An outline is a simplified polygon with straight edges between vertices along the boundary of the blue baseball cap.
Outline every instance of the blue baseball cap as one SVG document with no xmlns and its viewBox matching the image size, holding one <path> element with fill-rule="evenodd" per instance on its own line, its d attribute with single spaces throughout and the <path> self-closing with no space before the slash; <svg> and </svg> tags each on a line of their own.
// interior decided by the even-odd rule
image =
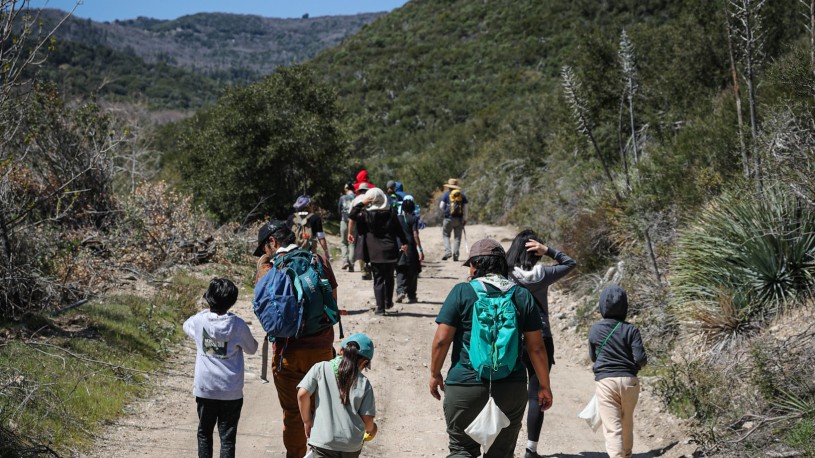
<svg viewBox="0 0 815 458">
<path fill-rule="evenodd" d="M 370 337 L 365 334 L 361 333 L 356 333 L 346 338 L 342 343 L 343 348 L 347 346 L 349 342 L 354 342 L 359 345 L 359 349 L 358 354 L 364 357 L 370 361 L 373 357 L 374 353 L 374 345 Z"/>
</svg>

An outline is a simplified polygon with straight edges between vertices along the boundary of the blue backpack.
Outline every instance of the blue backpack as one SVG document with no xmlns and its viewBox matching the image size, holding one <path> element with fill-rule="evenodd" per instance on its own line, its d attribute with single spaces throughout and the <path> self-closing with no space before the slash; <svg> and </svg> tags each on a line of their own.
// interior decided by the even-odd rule
<svg viewBox="0 0 815 458">
<path fill-rule="evenodd" d="M 504 292 L 489 292 L 481 281 L 472 279 L 469 283 L 479 297 L 473 306 L 472 325 L 469 344 L 469 356 L 472 369 L 476 371 L 483 380 L 495 380 L 504 378 L 510 375 L 515 369 L 519 359 L 521 341 L 518 326 L 518 312 L 516 306 L 512 301 L 515 286 Z"/>
<path fill-rule="evenodd" d="M 297 249 L 276 258 L 273 263 L 274 267 L 262 277 L 255 287 L 254 311 L 267 335 L 274 338 L 287 338 L 312 335 L 331 326 L 339 321 L 339 312 L 337 304 L 332 295 L 332 288 L 316 255 L 305 249 Z"/>
</svg>

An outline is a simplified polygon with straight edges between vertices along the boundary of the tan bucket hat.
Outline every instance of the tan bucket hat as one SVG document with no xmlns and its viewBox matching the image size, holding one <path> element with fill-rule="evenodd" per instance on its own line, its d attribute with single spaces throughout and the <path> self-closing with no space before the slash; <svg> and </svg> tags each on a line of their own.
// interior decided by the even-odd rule
<svg viewBox="0 0 815 458">
<path fill-rule="evenodd" d="M 450 178 L 443 186 L 447 189 L 460 189 L 460 187 L 458 183 L 458 179 L 454 178 Z"/>
</svg>

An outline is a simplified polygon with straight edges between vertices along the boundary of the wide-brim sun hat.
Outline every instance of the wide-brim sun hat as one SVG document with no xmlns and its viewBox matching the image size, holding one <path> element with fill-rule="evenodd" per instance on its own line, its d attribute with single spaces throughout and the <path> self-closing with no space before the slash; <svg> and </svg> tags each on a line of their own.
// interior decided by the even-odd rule
<svg viewBox="0 0 815 458">
<path fill-rule="evenodd" d="M 374 355 L 374 345 L 370 337 L 365 334 L 361 333 L 355 333 L 345 339 L 342 343 L 342 347 L 345 348 L 349 342 L 355 342 L 359 347 L 358 354 L 362 356 L 371 361 Z"/>
<path fill-rule="evenodd" d="M 365 194 L 365 198 L 372 200 L 368 205 L 367 210 L 372 211 L 382 210 L 389 209 L 390 207 L 387 196 L 384 191 L 379 188 L 370 188 Z"/>
<path fill-rule="evenodd" d="M 506 256 L 505 251 L 500 243 L 493 239 L 486 238 L 474 242 L 471 247 L 469 253 L 469 257 L 463 264 L 463 266 L 470 266 L 473 258 L 481 256 Z"/>
<path fill-rule="evenodd" d="M 369 190 L 370 188 L 368 184 L 366 183 L 361 183 L 358 187 L 356 191 L 357 194 L 363 194 Z"/>
<path fill-rule="evenodd" d="M 454 178 L 450 178 L 443 186 L 447 189 L 460 189 L 458 179 Z"/>
</svg>

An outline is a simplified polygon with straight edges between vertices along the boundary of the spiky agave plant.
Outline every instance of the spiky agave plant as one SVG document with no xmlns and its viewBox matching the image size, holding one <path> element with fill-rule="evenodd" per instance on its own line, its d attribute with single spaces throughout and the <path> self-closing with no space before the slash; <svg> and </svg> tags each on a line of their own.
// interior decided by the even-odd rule
<svg viewBox="0 0 815 458">
<path fill-rule="evenodd" d="M 713 352 L 728 348 L 789 307 L 799 304 L 812 297 L 815 286 L 815 208 L 805 205 L 781 187 L 766 190 L 762 195 L 727 194 L 720 197 L 703 210 L 696 222 L 679 235 L 673 267 L 671 299 L 672 309 L 687 330 L 704 338 Z"/>
</svg>

